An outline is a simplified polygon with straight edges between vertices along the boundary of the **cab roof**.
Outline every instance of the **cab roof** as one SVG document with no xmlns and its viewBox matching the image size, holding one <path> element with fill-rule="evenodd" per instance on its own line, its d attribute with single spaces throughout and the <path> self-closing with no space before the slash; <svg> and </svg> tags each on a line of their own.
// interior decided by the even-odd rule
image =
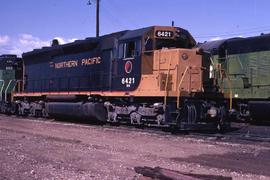
<svg viewBox="0 0 270 180">
<path fill-rule="evenodd" d="M 53 55 L 70 53 L 81 52 L 89 50 L 100 49 L 108 49 L 113 48 L 114 45 L 116 40 L 123 41 L 121 40 L 132 39 L 142 37 L 147 33 L 155 28 L 161 28 L 172 27 L 170 26 L 152 26 L 148 27 L 134 30 L 127 30 L 113 33 L 101 36 L 96 38 L 97 37 L 90 37 L 83 40 L 77 40 L 71 43 L 66 43 L 68 44 L 50 46 L 32 50 L 33 51 L 27 52 L 22 54 L 23 57 L 29 56 L 33 56 L 46 53 L 52 53 Z M 190 44 L 194 46 L 196 43 L 194 39 L 188 31 L 184 29 L 177 27 L 176 28 L 182 31 L 180 31 L 180 32 L 186 35 Z"/>
</svg>

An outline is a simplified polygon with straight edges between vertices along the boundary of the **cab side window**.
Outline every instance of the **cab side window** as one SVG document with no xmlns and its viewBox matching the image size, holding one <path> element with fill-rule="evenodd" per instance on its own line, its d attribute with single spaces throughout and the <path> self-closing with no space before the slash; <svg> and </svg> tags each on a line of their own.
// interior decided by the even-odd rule
<svg viewBox="0 0 270 180">
<path fill-rule="evenodd" d="M 131 58 L 135 56 L 135 48 L 136 46 L 134 41 L 130 41 L 132 42 L 125 43 L 125 58 Z"/>
<path fill-rule="evenodd" d="M 153 40 L 149 38 L 148 38 L 147 39 L 146 38 L 144 43 L 145 49 L 145 51 L 152 51 L 153 49 Z"/>
<path fill-rule="evenodd" d="M 136 55 L 138 55 L 138 57 L 141 53 L 142 49 L 141 44 L 141 40 L 137 40 L 136 43 Z"/>
<path fill-rule="evenodd" d="M 122 42 L 118 47 L 118 55 L 119 59 L 124 58 L 124 45 Z"/>
<path fill-rule="evenodd" d="M 141 51 L 141 41 L 139 40 L 135 41 L 131 41 L 124 43 L 119 44 L 118 49 L 118 55 L 119 59 L 126 58 L 133 58 L 140 55 Z"/>
</svg>

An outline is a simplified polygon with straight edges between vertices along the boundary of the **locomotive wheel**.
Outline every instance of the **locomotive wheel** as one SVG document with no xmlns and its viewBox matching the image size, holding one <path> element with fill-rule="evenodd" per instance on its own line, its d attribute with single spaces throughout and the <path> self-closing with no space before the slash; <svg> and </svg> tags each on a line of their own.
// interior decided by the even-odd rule
<svg viewBox="0 0 270 180">
<path fill-rule="evenodd" d="M 109 112 L 108 115 L 107 122 L 112 123 L 116 123 L 118 118 L 118 117 L 117 113 L 113 112 Z"/>
<path fill-rule="evenodd" d="M 113 112 L 115 113 L 113 113 L 109 116 L 108 117 L 108 123 L 112 126 L 120 126 L 120 122 L 119 122 L 117 113 Z"/>
<path fill-rule="evenodd" d="M 29 116 L 37 117 L 36 115 L 36 111 L 35 110 L 31 105 L 30 108 Z"/>
<path fill-rule="evenodd" d="M 42 108 L 42 117 L 47 118 L 49 118 L 49 115 L 46 109 L 44 108 Z"/>
<path fill-rule="evenodd" d="M 130 115 L 130 120 L 131 124 L 140 125 L 141 123 L 141 115 L 140 114 L 136 112 L 132 112 Z"/>
<path fill-rule="evenodd" d="M 180 124 L 183 122 L 187 123 L 192 124 L 196 123 L 197 115 L 197 113 L 196 108 L 194 104 L 185 104 L 180 110 L 180 112 L 177 117 L 177 123 Z"/>
<path fill-rule="evenodd" d="M 228 119 L 228 117 L 226 115 L 226 108 L 224 106 L 220 106 L 222 107 L 219 107 L 219 121 L 217 125 L 217 130 L 219 133 L 223 133 L 227 131 L 229 128 L 230 130 L 230 126 L 228 122 L 226 124 L 226 119 Z"/>
<path fill-rule="evenodd" d="M 158 125 L 162 125 L 162 124 L 164 120 L 164 115 L 160 114 L 158 116 L 157 114 L 156 120 L 157 118 L 157 123 Z"/>
</svg>

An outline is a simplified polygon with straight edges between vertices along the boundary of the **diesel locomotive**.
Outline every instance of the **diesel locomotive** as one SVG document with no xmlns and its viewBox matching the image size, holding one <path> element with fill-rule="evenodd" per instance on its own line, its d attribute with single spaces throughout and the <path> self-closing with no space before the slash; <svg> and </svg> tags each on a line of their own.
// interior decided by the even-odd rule
<svg viewBox="0 0 270 180">
<path fill-rule="evenodd" d="M 259 121 L 263 120 L 264 122 L 270 115 L 270 34 L 262 34 L 262 35 L 253 37 L 243 38 L 233 38 L 210 42 L 207 42 L 199 45 L 199 47 L 212 54 L 212 76 L 215 76 L 217 86 L 220 92 L 224 94 L 226 99 L 231 99 L 229 108 L 234 110 L 232 113 L 237 119 Z"/>
<path fill-rule="evenodd" d="M 16 55 L 1 55 L 0 58 L 0 111 L 3 113 L 10 113 L 13 101 L 13 96 L 14 92 L 16 92 L 19 90 L 16 88 L 20 88 L 20 83 L 18 82 L 22 80 L 22 59 L 17 57 Z"/>
<path fill-rule="evenodd" d="M 15 84 L 9 100 L 5 99 L 4 103 L 9 105 L 10 113 L 15 114 L 49 117 L 70 117 L 114 123 L 126 123 L 136 125 L 175 127 L 179 129 L 198 129 L 208 127 L 223 128 L 229 125 L 227 118 L 228 106 L 221 93 L 217 88 L 214 77 L 211 77 L 211 55 L 198 48 L 195 48 L 196 42 L 188 31 L 178 27 L 153 26 L 145 28 L 118 32 L 94 38 L 88 38 L 59 46 L 56 40 L 51 46 L 33 50 L 22 55 L 22 73 L 21 78 L 15 78 Z"/>
</svg>

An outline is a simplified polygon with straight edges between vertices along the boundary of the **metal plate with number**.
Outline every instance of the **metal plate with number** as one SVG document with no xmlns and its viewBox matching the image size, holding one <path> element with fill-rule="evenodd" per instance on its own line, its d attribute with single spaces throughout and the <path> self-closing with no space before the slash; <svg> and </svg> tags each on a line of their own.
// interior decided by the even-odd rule
<svg viewBox="0 0 270 180">
<path fill-rule="evenodd" d="M 155 37 L 164 38 L 171 38 L 175 35 L 174 34 L 172 31 L 158 30 L 157 30 L 155 34 L 157 36 Z"/>
<path fill-rule="evenodd" d="M 131 87 L 131 85 L 135 84 L 135 78 L 134 77 L 131 77 L 127 78 L 122 78 L 121 82 L 123 86 L 124 85 L 127 87 Z"/>
</svg>

